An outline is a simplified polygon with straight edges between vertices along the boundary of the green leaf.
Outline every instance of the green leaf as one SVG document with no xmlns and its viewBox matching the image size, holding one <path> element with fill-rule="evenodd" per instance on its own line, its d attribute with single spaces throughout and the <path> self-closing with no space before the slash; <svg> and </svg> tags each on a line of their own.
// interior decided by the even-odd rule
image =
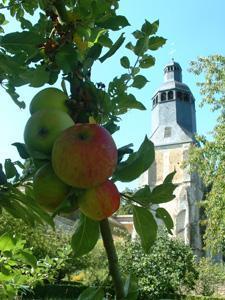
<svg viewBox="0 0 225 300">
<path fill-rule="evenodd" d="M 32 55 L 37 52 L 38 45 L 42 43 L 42 39 L 40 35 L 34 32 L 28 31 L 24 31 L 20 32 L 15 32 L 7 34 L 1 38 L 0 43 L 1 47 L 5 48 L 8 51 L 12 53 L 16 53 L 22 51 L 22 50 L 26 51 L 29 55 Z"/>
<path fill-rule="evenodd" d="M 144 110 L 146 109 L 144 105 L 140 102 L 136 100 L 135 96 L 133 94 L 129 94 L 123 93 L 125 94 L 121 94 L 117 97 L 113 99 L 113 102 L 116 102 L 116 106 L 117 114 L 121 114 L 125 113 L 130 109 L 135 109 Z"/>
<path fill-rule="evenodd" d="M 134 146 L 133 145 L 132 143 L 129 144 L 119 148 L 118 148 L 117 152 L 118 150 L 118 162 L 120 162 L 123 158 L 124 155 L 133 153 L 133 149 L 130 148 Z"/>
<path fill-rule="evenodd" d="M 0 13 L 0 23 L 1 25 L 4 24 L 5 20 L 5 18 L 4 14 Z"/>
<path fill-rule="evenodd" d="M 98 59 L 101 54 L 102 48 L 102 46 L 98 43 L 95 44 L 88 50 L 87 57 L 89 57 L 93 59 L 94 60 Z"/>
<path fill-rule="evenodd" d="M 14 177 L 18 175 L 18 173 L 16 168 L 12 162 L 11 159 L 6 159 L 4 164 L 5 174 L 6 172 L 6 177 L 9 179 Z"/>
<path fill-rule="evenodd" d="M 98 43 L 103 46 L 109 48 L 111 48 L 113 44 L 112 40 L 107 36 L 105 35 L 101 35 L 98 40 Z"/>
<path fill-rule="evenodd" d="M 123 56 L 120 60 L 121 65 L 125 68 L 129 68 L 130 66 L 130 62 L 128 57 L 127 56 Z"/>
<path fill-rule="evenodd" d="M 134 45 L 130 42 L 128 42 L 125 47 L 130 50 L 133 51 L 134 51 Z"/>
<path fill-rule="evenodd" d="M 77 59 L 77 55 L 76 51 L 71 44 L 67 44 L 62 47 L 60 47 L 60 49 L 57 53 L 55 57 L 56 62 L 61 70 L 66 74 L 73 70 L 76 64 Z"/>
<path fill-rule="evenodd" d="M 151 203 L 156 204 L 169 202 L 175 198 L 175 196 L 173 193 L 177 186 L 178 185 L 173 184 L 172 181 L 175 172 L 172 172 L 165 178 L 163 183 L 157 186 L 152 190 L 151 197 Z"/>
<path fill-rule="evenodd" d="M 120 30 L 121 29 L 125 27 L 130 25 L 128 21 L 125 16 L 115 15 L 113 16 L 111 16 L 104 21 L 98 22 L 97 21 L 97 25 L 101 26 L 101 27 L 106 29 L 110 29 L 114 31 Z"/>
<path fill-rule="evenodd" d="M 31 68 L 26 70 L 20 74 L 20 78 L 27 81 L 27 83 L 29 83 L 31 87 L 40 87 L 49 82 L 49 73 L 50 72 L 46 71 L 46 67 L 41 65 L 39 65 L 35 68 Z"/>
<path fill-rule="evenodd" d="M 138 39 L 136 44 L 134 48 L 134 52 L 137 56 L 141 56 L 145 54 L 144 53 L 148 50 L 149 45 L 148 44 L 148 38 L 144 37 L 146 38 L 142 38 Z"/>
<path fill-rule="evenodd" d="M 19 108 L 24 109 L 26 106 L 24 101 L 19 101 L 18 98 L 19 98 L 19 94 L 16 93 L 14 85 L 13 87 L 9 81 L 6 85 L 6 91 L 11 97 L 15 104 L 18 105 Z"/>
<path fill-rule="evenodd" d="M 172 219 L 170 215 L 166 210 L 166 209 L 159 207 L 161 208 L 157 208 L 156 213 L 156 217 L 162 220 L 164 223 L 168 231 L 171 235 L 173 234 L 172 231 L 173 227 L 174 229 L 174 224 Z"/>
<path fill-rule="evenodd" d="M 15 248 L 16 242 L 15 238 L 12 235 L 12 234 L 6 232 L 5 234 L 4 232 L 4 234 L 0 236 L 0 251 L 4 252 L 5 251 L 11 251 Z"/>
<path fill-rule="evenodd" d="M 163 182 L 166 183 L 172 183 L 174 177 L 176 173 L 176 171 L 172 171 L 174 172 L 169 173 L 166 177 Z"/>
<path fill-rule="evenodd" d="M 115 120 L 110 120 L 110 121 L 105 124 L 104 123 L 104 128 L 109 131 L 111 135 L 120 129 L 120 127 L 113 121 Z"/>
<path fill-rule="evenodd" d="M 95 221 L 92 220 L 85 216 L 85 215 L 81 214 L 80 218 L 79 223 L 72 237 L 71 244 L 72 248 L 74 251 L 76 256 L 81 256 L 89 252 L 93 249 L 97 242 L 99 237 L 99 222 Z"/>
<path fill-rule="evenodd" d="M 166 39 L 162 37 L 158 37 L 159 36 L 155 37 L 151 37 L 149 40 L 148 45 L 148 49 L 152 50 L 156 50 L 161 47 L 166 43 Z"/>
<path fill-rule="evenodd" d="M 16 143 L 11 144 L 16 147 L 19 154 L 22 159 L 26 159 L 30 157 L 29 153 L 27 152 L 26 145 L 24 143 L 14 142 Z"/>
<path fill-rule="evenodd" d="M 133 198 L 135 202 L 137 202 L 142 205 L 144 206 L 148 206 L 151 202 L 151 191 L 149 185 L 145 185 L 144 187 L 140 189 L 136 192 L 134 194 L 132 197 Z"/>
<path fill-rule="evenodd" d="M 144 37 L 143 32 L 139 31 L 141 30 L 137 30 L 132 33 L 135 38 L 138 39 L 143 38 Z"/>
<path fill-rule="evenodd" d="M 26 251 L 21 251 L 20 250 L 19 255 L 23 260 L 25 263 L 33 267 L 34 268 L 36 268 L 37 264 L 37 260 L 35 256 L 32 254 Z"/>
<path fill-rule="evenodd" d="M 129 156 L 127 160 L 119 164 L 115 172 L 113 177 L 117 180 L 124 182 L 128 182 L 133 180 L 137 178 L 150 167 L 154 160 L 155 156 L 154 146 L 152 142 L 146 136 L 138 151 L 131 154 Z"/>
<path fill-rule="evenodd" d="M 114 55 L 115 52 L 120 48 L 124 41 L 125 40 L 124 33 L 122 33 L 115 43 L 112 46 L 108 52 L 101 57 L 99 59 L 102 64 L 105 60 L 113 55 Z"/>
<path fill-rule="evenodd" d="M 149 55 L 144 55 L 141 60 L 140 59 L 139 66 L 142 68 L 148 68 L 154 65 L 155 63 L 155 58 L 153 56 Z"/>
<path fill-rule="evenodd" d="M 78 300 L 101 300 L 105 299 L 104 296 L 104 290 L 101 288 L 90 287 L 86 289 L 79 295 Z"/>
<path fill-rule="evenodd" d="M 159 25 L 159 20 L 156 21 L 152 23 L 148 22 L 150 21 L 145 20 L 145 22 L 142 27 L 141 30 L 144 33 L 149 36 L 155 34 L 157 32 Z"/>
<path fill-rule="evenodd" d="M 141 75 L 136 75 L 138 76 L 135 76 L 133 81 L 132 86 L 133 87 L 140 89 L 144 87 L 148 81 L 145 76 Z"/>
<path fill-rule="evenodd" d="M 145 252 L 145 253 L 149 253 L 151 247 L 155 241 L 157 236 L 157 224 L 151 212 L 147 209 L 142 207 L 134 206 L 133 207 L 133 214 L 134 226 L 136 231 L 140 237 L 142 247 Z"/>
</svg>

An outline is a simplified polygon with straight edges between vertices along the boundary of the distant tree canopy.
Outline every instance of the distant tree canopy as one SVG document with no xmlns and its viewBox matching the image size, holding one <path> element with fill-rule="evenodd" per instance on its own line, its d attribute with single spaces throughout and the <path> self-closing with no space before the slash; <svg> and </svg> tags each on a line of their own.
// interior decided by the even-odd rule
<svg viewBox="0 0 225 300">
<path fill-rule="evenodd" d="M 225 57 L 220 55 L 214 55 L 206 57 L 201 57 L 196 61 L 191 63 L 190 71 L 196 75 L 201 75 L 203 81 L 196 83 L 200 88 L 200 92 L 202 96 L 201 106 L 208 103 L 211 107 L 212 111 L 218 111 L 219 116 L 209 139 L 204 136 L 197 136 L 200 147 L 193 147 L 190 152 L 189 162 L 193 171 L 197 171 L 206 187 L 206 198 L 203 202 L 203 206 L 205 210 L 205 218 L 204 223 L 206 226 L 205 239 L 206 247 L 215 252 L 225 250 L 225 183 L 224 179 L 225 169 Z"/>
</svg>

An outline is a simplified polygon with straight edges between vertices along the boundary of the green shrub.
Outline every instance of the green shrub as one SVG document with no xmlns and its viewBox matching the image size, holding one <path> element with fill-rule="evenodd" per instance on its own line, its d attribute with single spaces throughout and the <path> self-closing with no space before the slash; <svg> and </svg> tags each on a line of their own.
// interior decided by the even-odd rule
<svg viewBox="0 0 225 300">
<path fill-rule="evenodd" d="M 56 257 L 58 249 L 62 248 L 64 245 L 69 243 L 70 239 L 70 234 L 59 229 L 53 230 L 50 226 L 37 224 L 35 227 L 30 227 L 32 226 L 26 224 L 23 220 L 15 218 L 7 213 L 3 213 L 0 217 L 0 234 L 7 232 L 11 232 L 20 235 L 26 242 L 26 246 L 32 249 L 33 254 L 38 258 L 43 258 L 46 256 L 52 257 Z"/>
<path fill-rule="evenodd" d="M 197 282 L 196 285 L 196 291 L 197 293 L 205 296 L 209 296 L 213 295 L 220 285 L 224 285 L 225 281 L 225 268 L 223 264 L 221 263 L 217 263 L 213 262 L 210 258 L 202 258 L 197 265 L 197 269 L 199 273 L 199 277 Z"/>
<path fill-rule="evenodd" d="M 60 282 L 64 278 L 75 271 L 84 267 L 83 260 L 79 258 L 75 258 L 72 250 L 70 246 L 71 233 L 66 232 L 62 229 L 58 228 L 59 229 L 54 230 L 50 227 L 46 225 L 38 225 L 34 227 L 25 224 L 23 220 L 17 219 L 6 213 L 3 213 L 0 217 L 0 234 L 7 232 L 18 235 L 25 241 L 25 246 L 31 250 L 33 255 L 37 258 L 40 268 L 40 275 L 44 282 Z"/>
<path fill-rule="evenodd" d="M 157 299 L 178 293 L 181 293 L 181 290 L 185 288 L 187 290 L 193 288 L 198 275 L 195 268 L 195 258 L 191 249 L 182 242 L 168 237 L 168 234 L 162 232 L 159 235 L 149 254 L 144 253 L 140 244 L 138 241 L 131 243 L 124 242 L 121 246 L 122 250 L 120 254 L 120 258 L 122 269 L 124 273 L 132 273 L 137 278 L 140 294 L 140 299 Z"/>
</svg>

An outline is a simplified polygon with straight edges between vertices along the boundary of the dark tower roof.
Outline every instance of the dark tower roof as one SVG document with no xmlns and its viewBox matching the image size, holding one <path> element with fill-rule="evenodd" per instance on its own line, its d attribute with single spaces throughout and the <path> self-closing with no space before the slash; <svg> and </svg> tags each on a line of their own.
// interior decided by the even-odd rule
<svg viewBox="0 0 225 300">
<path fill-rule="evenodd" d="M 164 67 L 164 81 L 157 90 L 153 97 L 152 120 L 152 140 L 156 146 L 170 145 L 173 144 L 189 142 L 193 141 L 196 130 L 195 109 L 195 100 L 188 86 L 182 82 L 182 69 L 180 65 L 173 60 Z"/>
</svg>

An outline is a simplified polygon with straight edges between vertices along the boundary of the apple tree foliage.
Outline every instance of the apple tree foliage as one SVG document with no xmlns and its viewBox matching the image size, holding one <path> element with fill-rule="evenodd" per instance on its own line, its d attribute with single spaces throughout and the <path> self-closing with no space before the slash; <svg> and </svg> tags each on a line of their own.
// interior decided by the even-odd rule
<svg viewBox="0 0 225 300">
<path fill-rule="evenodd" d="M 202 222 L 205 229 L 205 236 L 206 247 L 215 253 L 224 252 L 225 242 L 225 219 L 224 215 L 225 191 L 224 179 L 225 169 L 225 159 L 224 155 L 225 143 L 225 118 L 224 114 L 225 104 L 225 57 L 221 55 L 213 55 L 206 57 L 200 57 L 195 61 L 191 62 L 190 71 L 200 77 L 200 81 L 196 84 L 199 86 L 202 97 L 201 105 L 208 104 L 213 111 L 217 112 L 218 116 L 216 125 L 211 133 L 210 137 L 202 136 L 198 136 L 196 137 L 199 147 L 192 147 L 189 158 L 189 162 L 193 171 L 197 171 L 202 179 L 205 186 L 205 198 L 202 204 L 204 213 Z"/>
<path fill-rule="evenodd" d="M 130 41 L 126 41 L 124 28 L 131 25 L 125 16 L 118 14 L 119 0 L 1 0 L 0 5 L 0 77 L 1 87 L 8 93 L 19 108 L 25 109 L 25 101 L 19 97 L 17 88 L 27 85 L 31 88 L 39 88 L 45 85 L 53 85 L 60 81 L 63 90 L 69 97 L 68 104 L 72 118 L 76 122 L 85 123 L 92 119 L 103 126 L 112 134 L 119 130 L 120 116 L 126 113 L 132 109 L 145 110 L 145 106 L 135 97 L 133 90 L 145 87 L 149 80 L 141 72 L 155 65 L 154 51 L 163 46 L 166 41 L 163 37 L 157 35 L 159 24 L 158 20 L 152 23 L 146 20 L 141 27 L 133 32 Z M 9 159 L 5 160 L 4 167 L 0 164 L 0 206 L 15 216 L 33 224 L 36 221 L 45 221 L 53 225 L 52 219 L 36 205 L 32 195 L 32 185 L 31 180 L 34 169 L 24 144 L 20 142 L 13 143 L 25 163 L 13 162 Z M 154 214 L 151 206 L 169 201 L 174 198 L 173 192 L 176 186 L 172 182 L 174 172 L 166 177 L 163 183 L 152 190 L 147 186 L 143 187 L 132 194 L 128 193 L 123 195 L 126 200 L 133 204 L 134 225 L 145 251 L 149 252 L 157 233 L 157 219 L 162 219 L 170 233 L 174 223 L 165 209 L 157 208 Z M 154 160 L 154 145 L 146 136 L 136 153 L 132 148 L 132 143 L 118 149 L 118 164 L 112 178 L 113 181 L 130 182 L 137 178 L 150 167 Z M 93 249 L 99 237 L 99 222 L 93 221 L 81 214 L 79 222 L 72 239 L 72 246 L 77 256 L 83 255 Z M 92 76 L 92 67 L 97 62 L 104 63 L 123 47 L 128 52 L 127 56 L 122 56 L 119 63 L 124 68 L 124 73 L 115 77 L 106 85 L 103 75 L 102 82 L 95 82 Z M 20 26 L 16 32 L 4 33 L 4 25 L 8 23 L 7 16 L 15 18 Z M 92 295 L 101 295 L 101 291 L 91 290 Z M 128 281 L 125 294 L 129 294 Z M 18 172 L 17 167 L 22 168 L 23 172 Z"/>
</svg>

